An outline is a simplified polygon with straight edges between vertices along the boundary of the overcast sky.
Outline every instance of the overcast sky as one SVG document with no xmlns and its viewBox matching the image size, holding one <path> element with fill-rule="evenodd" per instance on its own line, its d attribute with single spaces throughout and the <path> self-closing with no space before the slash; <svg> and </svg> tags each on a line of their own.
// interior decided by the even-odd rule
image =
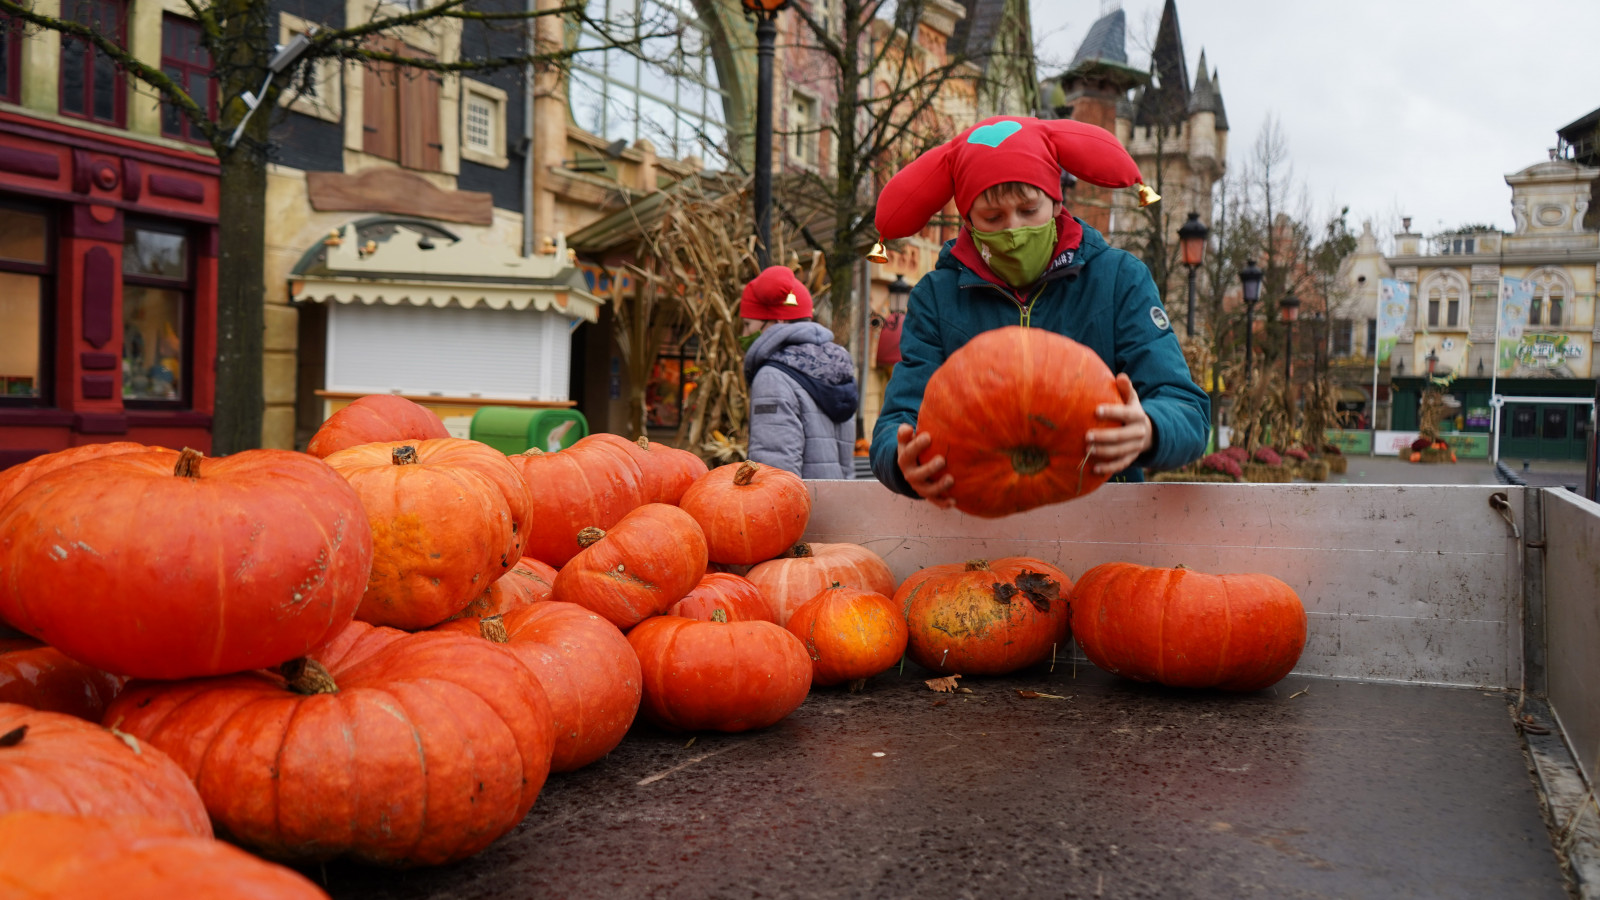
<svg viewBox="0 0 1600 900">
<path fill-rule="evenodd" d="M 1600 106 L 1600 0 L 1348 0 L 1338 4 L 1259 0 L 1177 0 L 1177 11 L 1192 85 L 1201 48 L 1219 73 L 1230 130 L 1229 167 L 1244 165 L 1266 116 L 1275 116 L 1286 139 L 1293 176 L 1323 213 L 1348 204 L 1353 229 L 1369 217 L 1380 234 L 1397 227 L 1399 214 L 1413 216 L 1413 230 L 1428 233 L 1469 223 L 1488 223 L 1510 232 L 1513 226 L 1506 175 L 1547 159 L 1558 129 Z M 1116 4 L 1093 0 L 1029 0 L 1042 75 L 1057 72 L 1072 57 L 1094 20 Z M 1129 62 L 1145 68 L 1164 0 L 1126 0 Z"/>
</svg>

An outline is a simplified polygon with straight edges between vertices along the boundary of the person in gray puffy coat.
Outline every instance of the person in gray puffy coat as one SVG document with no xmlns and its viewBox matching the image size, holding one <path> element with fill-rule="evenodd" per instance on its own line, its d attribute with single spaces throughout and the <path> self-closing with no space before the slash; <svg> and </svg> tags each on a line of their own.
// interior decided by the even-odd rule
<svg viewBox="0 0 1600 900">
<path fill-rule="evenodd" d="M 859 401 L 854 366 L 847 350 L 832 341 L 833 332 L 812 320 L 811 294 L 786 266 L 769 267 L 744 288 L 740 310 L 749 344 L 744 360 L 744 375 L 750 387 L 749 459 L 785 469 L 807 479 L 849 479 L 854 477 L 855 415 Z"/>
</svg>

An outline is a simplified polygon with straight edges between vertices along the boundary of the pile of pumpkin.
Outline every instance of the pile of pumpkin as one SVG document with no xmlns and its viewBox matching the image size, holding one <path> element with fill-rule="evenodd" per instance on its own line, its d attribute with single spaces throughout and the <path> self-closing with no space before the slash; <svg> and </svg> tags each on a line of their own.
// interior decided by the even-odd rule
<svg viewBox="0 0 1600 900">
<path fill-rule="evenodd" d="M 736 731 L 773 725 L 799 706 L 813 687 L 857 683 L 907 658 L 938 673 L 1002 674 L 1038 663 L 1064 648 L 1073 627 L 1092 661 L 1139 679 L 1250 690 L 1278 680 L 1293 666 L 1304 640 L 1304 614 L 1289 588 L 1262 587 L 1258 598 L 1194 572 L 1103 566 L 1086 573 L 1069 605 L 1070 579 L 1047 562 L 1021 558 L 928 567 L 898 586 L 883 559 L 856 544 L 803 544 L 811 496 L 795 475 L 749 462 L 710 469 L 689 452 L 597 433 L 560 452 L 506 456 L 476 442 L 451 438 L 434 414 L 399 397 L 370 396 L 331 416 L 303 453 L 260 449 L 222 458 L 126 443 L 76 447 L 0 472 L 0 620 L 31 637 L 0 643 L 0 885 L 18 866 L 51 883 L 134 884 L 104 873 L 140 865 L 114 847 L 181 851 L 283 886 L 282 896 L 321 896 L 304 878 L 211 840 L 212 830 L 267 857 L 298 862 L 346 856 L 383 865 L 435 865 L 477 854 L 527 816 L 549 773 L 576 770 L 615 749 L 638 716 L 664 729 Z M 1241 660 L 1241 637 L 1204 646 L 1212 621 L 1203 594 L 1227 589 L 1237 612 L 1258 607 L 1265 650 Z M 1152 646 L 1140 630 L 1170 594 L 1184 594 L 1165 615 L 1195 617 L 1196 647 Z M 159 892 L 185 894 L 168 871 Z"/>
</svg>

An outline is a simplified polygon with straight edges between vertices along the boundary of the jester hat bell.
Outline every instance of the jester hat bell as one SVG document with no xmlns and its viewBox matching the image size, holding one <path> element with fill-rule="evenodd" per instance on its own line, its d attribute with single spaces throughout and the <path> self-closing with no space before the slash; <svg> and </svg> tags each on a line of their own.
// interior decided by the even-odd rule
<svg viewBox="0 0 1600 900">
<path fill-rule="evenodd" d="M 1043 120 L 1025 117 L 995 116 L 976 124 L 946 143 L 924 153 L 892 177 L 877 200 L 875 223 L 883 241 L 908 237 L 920 231 L 953 198 L 963 217 L 980 194 L 1001 183 L 1020 182 L 1036 186 L 1053 200 L 1061 201 L 1061 170 L 1065 170 L 1081 180 L 1110 189 L 1140 185 L 1141 207 L 1160 199 L 1145 186 L 1138 166 L 1113 134 L 1098 126 L 1071 120 Z"/>
</svg>

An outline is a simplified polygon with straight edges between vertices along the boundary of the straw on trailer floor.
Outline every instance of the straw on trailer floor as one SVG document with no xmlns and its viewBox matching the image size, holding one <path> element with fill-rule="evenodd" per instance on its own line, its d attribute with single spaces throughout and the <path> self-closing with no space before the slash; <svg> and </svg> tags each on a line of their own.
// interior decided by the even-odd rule
<svg viewBox="0 0 1600 900">
<path fill-rule="evenodd" d="M 1063 659 L 1054 669 L 999 679 L 963 678 L 971 693 L 932 693 L 919 669 L 879 676 L 860 694 L 818 689 L 792 717 L 766 731 L 734 735 L 669 735 L 639 725 L 610 757 L 580 772 L 553 776 L 525 823 L 477 858 L 445 868 L 394 872 L 341 863 L 306 870 L 337 898 L 906 898 L 1093 897 L 1120 898 L 1560 898 L 1568 896 L 1503 692 L 1290 677 L 1271 690 L 1249 695 L 1183 691 L 1133 683 Z M 1055 695 L 1024 699 L 1019 690 Z"/>
</svg>

